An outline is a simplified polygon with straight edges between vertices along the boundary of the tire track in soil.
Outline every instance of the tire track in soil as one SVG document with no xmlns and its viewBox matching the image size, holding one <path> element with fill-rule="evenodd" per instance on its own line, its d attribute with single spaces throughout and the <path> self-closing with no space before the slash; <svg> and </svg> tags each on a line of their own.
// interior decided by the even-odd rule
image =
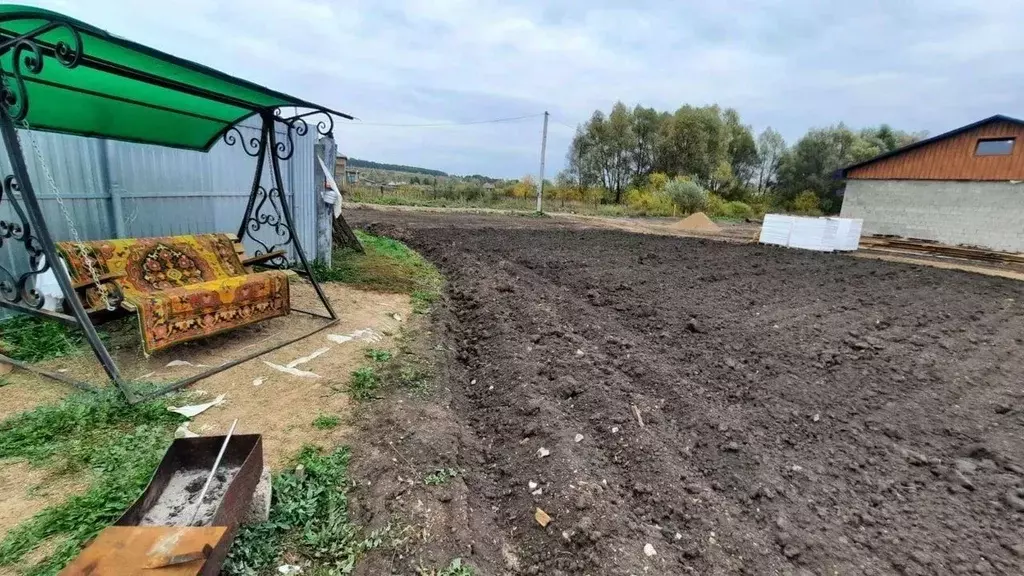
<svg viewBox="0 0 1024 576">
<path fill-rule="evenodd" d="M 523 573 L 608 574 L 653 573 L 838 573 L 842 574 L 1021 573 L 1024 549 L 1024 519 L 1005 502 L 1008 491 L 1024 487 L 1021 465 L 1024 395 L 1012 376 L 1022 368 L 1021 284 L 918 267 L 692 240 L 662 239 L 607 232 L 479 229 L 441 228 L 405 215 L 375 230 L 405 239 L 439 265 L 448 277 L 453 317 L 448 330 L 461 366 L 452 369 L 457 410 L 485 445 L 480 488 L 520 551 Z M 536 504 L 555 517 L 545 532 L 531 518 Z M 646 425 L 641 429 L 629 409 L 636 404 Z M 659 552 L 649 559 L 642 552 L 647 541 Z M 530 495 L 528 481 L 540 483 L 541 495 Z M 536 458 L 539 446 L 551 449 L 551 457 Z M 773 326 L 785 323 L 785 339 Z"/>
</svg>

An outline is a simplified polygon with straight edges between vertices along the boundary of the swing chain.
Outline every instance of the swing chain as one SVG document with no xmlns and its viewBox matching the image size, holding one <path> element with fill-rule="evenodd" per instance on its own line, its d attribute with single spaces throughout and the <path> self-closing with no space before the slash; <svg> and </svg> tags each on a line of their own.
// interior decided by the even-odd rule
<svg viewBox="0 0 1024 576">
<path fill-rule="evenodd" d="M 108 311 L 113 311 L 117 308 L 114 304 L 106 287 L 101 280 L 93 259 L 81 238 L 68 209 L 65 204 L 60 191 L 47 164 L 43 159 L 41 150 L 33 135 L 27 119 L 23 119 L 21 123 L 23 126 L 52 193 L 66 221 L 71 236 L 76 248 L 86 265 L 88 271 Z M 21 131 L 16 131 L 19 144 L 22 144 Z"/>
</svg>

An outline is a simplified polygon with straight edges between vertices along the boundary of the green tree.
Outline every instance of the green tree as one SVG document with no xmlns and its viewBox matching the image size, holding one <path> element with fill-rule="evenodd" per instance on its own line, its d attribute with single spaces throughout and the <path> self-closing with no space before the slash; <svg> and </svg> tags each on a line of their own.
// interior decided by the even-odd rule
<svg viewBox="0 0 1024 576">
<path fill-rule="evenodd" d="M 665 192 L 676 206 L 684 213 L 691 213 L 700 211 L 704 209 L 707 201 L 708 194 L 700 185 L 693 181 L 685 178 L 677 178 L 668 183 L 665 189 Z"/>
<path fill-rule="evenodd" d="M 769 126 L 757 137 L 757 149 L 758 161 L 756 177 L 756 190 L 758 195 L 763 195 L 774 186 L 776 181 L 780 162 L 786 150 L 785 141 L 780 133 Z"/>
</svg>

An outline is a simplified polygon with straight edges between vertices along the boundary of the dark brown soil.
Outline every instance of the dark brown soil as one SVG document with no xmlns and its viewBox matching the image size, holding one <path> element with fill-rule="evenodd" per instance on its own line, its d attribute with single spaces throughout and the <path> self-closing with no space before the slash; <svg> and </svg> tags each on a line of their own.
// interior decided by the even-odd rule
<svg viewBox="0 0 1024 576">
<path fill-rule="evenodd" d="M 468 540 L 463 556 L 486 574 L 1023 574 L 1024 559 L 1024 283 L 932 268 L 766 247 L 582 229 L 559 220 L 361 211 L 349 215 L 353 224 L 406 241 L 438 265 L 448 278 L 447 311 L 437 315 L 439 336 L 452 359 L 445 377 L 446 405 L 433 427 L 449 430 L 444 451 L 461 470 L 458 500 L 464 508 L 457 539 Z M 554 519 L 544 530 L 533 518 L 538 506 Z M 434 448 L 429 440 L 419 446 L 427 459 Z M 395 416 L 386 426 L 394 431 L 402 425 Z"/>
</svg>

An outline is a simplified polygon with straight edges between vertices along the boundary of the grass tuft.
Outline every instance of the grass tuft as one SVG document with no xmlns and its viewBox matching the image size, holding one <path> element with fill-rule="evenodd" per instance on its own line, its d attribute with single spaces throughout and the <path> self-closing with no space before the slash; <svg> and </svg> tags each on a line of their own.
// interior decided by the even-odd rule
<svg viewBox="0 0 1024 576">
<path fill-rule="evenodd" d="M 390 361 L 394 355 L 390 351 L 379 349 L 368 349 L 365 353 L 366 357 L 378 363 L 384 363 Z"/>
<path fill-rule="evenodd" d="M 372 398 L 380 383 L 379 376 L 373 367 L 369 366 L 358 369 L 352 372 L 352 381 L 350 385 L 350 391 L 353 397 L 358 400 L 367 400 Z"/>
<path fill-rule="evenodd" d="M 287 551 L 290 564 L 311 564 L 316 567 L 311 574 L 350 574 L 360 554 L 382 545 L 389 528 L 372 532 L 362 539 L 349 518 L 347 497 L 349 452 L 344 447 L 326 454 L 313 446 L 303 448 L 297 459 L 306 469 L 301 478 L 292 471 L 283 472 L 274 477 L 272 491 L 273 496 L 269 521 L 261 524 L 245 526 L 241 528 L 222 569 L 222 575 L 236 576 L 272 573 L 281 562 L 282 553 Z"/>
<path fill-rule="evenodd" d="M 48 507 L 10 531 L 0 542 L 0 566 L 13 565 L 49 537 L 61 537 L 61 543 L 51 554 L 29 570 L 28 575 L 54 575 L 78 553 L 84 543 L 118 518 L 144 489 L 173 438 L 173 429 L 185 418 L 168 410 L 164 400 L 129 405 L 115 392 L 74 394 L 57 405 L 40 407 L 0 422 L 0 459 L 22 458 L 36 465 L 44 464 L 64 473 L 87 471 L 93 481 L 84 493 Z"/>
<path fill-rule="evenodd" d="M 321 414 L 316 417 L 312 423 L 312 426 L 320 430 L 327 430 L 335 428 L 339 426 L 341 422 L 340 416 L 332 415 Z"/>
<path fill-rule="evenodd" d="M 339 282 L 352 285 L 358 288 L 376 291 L 411 294 L 414 310 L 421 313 L 429 310 L 431 304 L 438 298 L 443 281 L 441 275 L 433 265 L 403 243 L 392 239 L 373 235 L 357 230 L 355 233 L 365 249 L 365 254 L 347 248 L 336 250 L 333 255 L 331 268 L 315 262 L 312 267 L 314 276 L 318 281 Z"/>
<path fill-rule="evenodd" d="M 435 570 L 431 569 L 419 568 L 417 571 L 417 576 L 475 576 L 476 572 L 470 564 L 464 564 L 461 558 L 454 558 L 447 567 Z"/>
<path fill-rule="evenodd" d="M 459 473 L 459 471 L 453 468 L 440 468 L 425 476 L 424 483 L 429 486 L 435 486 L 444 484 L 449 480 L 456 477 Z"/>
<path fill-rule="evenodd" d="M 77 331 L 56 321 L 47 320 L 30 316 L 17 316 L 0 322 L 0 352 L 14 359 L 26 362 L 36 362 L 69 355 L 79 351 L 84 341 L 83 336 Z"/>
</svg>

